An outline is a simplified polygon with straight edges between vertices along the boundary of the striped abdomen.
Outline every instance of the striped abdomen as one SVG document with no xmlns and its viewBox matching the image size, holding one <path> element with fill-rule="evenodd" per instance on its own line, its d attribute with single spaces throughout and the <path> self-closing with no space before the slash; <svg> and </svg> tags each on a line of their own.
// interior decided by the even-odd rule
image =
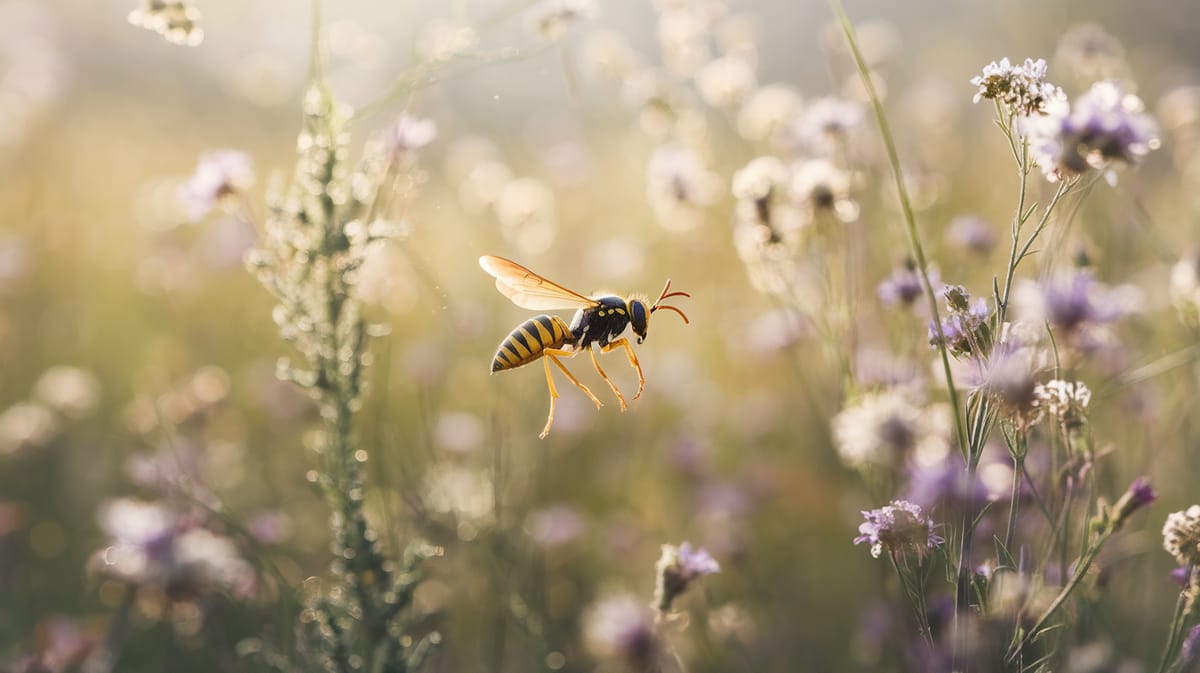
<svg viewBox="0 0 1200 673">
<path fill-rule="evenodd" d="M 541 357 L 546 348 L 560 348 L 571 339 L 571 333 L 565 322 L 557 316 L 540 315 L 526 321 L 513 330 L 499 346 L 493 361 L 491 371 L 496 372 L 516 368 L 535 361 Z"/>
</svg>

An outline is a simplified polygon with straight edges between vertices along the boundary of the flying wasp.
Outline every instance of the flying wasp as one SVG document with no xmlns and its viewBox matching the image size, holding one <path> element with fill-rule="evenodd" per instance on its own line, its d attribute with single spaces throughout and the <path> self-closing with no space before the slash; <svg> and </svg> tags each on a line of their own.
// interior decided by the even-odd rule
<svg viewBox="0 0 1200 673">
<path fill-rule="evenodd" d="M 690 322 L 681 309 L 662 303 L 665 299 L 676 296 L 691 297 L 687 292 L 670 292 L 670 279 L 656 301 L 651 305 L 645 296 L 635 295 L 626 298 L 610 295 L 589 298 L 555 283 L 510 260 L 494 256 L 484 256 L 479 259 L 481 268 L 496 279 L 496 288 L 519 307 L 534 310 L 578 309 L 569 325 L 558 316 L 538 315 L 517 326 L 499 345 L 491 366 L 492 373 L 518 368 L 543 358 L 550 398 L 550 407 L 547 422 L 539 437 L 543 438 L 548 434 L 554 419 L 555 400 L 559 397 L 551 373 L 551 362 L 600 409 L 602 403 L 589 388 L 573 376 L 559 358 L 574 357 L 586 348 L 596 370 L 615 394 L 623 412 L 628 407 L 625 397 L 601 367 L 593 345 L 597 345 L 603 354 L 622 347 L 638 378 L 638 389 L 633 399 L 637 399 L 644 389 L 645 381 L 641 366 L 628 339 L 620 335 L 630 326 L 640 345 L 646 337 L 650 315 L 662 308 L 678 313 L 686 323 Z"/>
</svg>

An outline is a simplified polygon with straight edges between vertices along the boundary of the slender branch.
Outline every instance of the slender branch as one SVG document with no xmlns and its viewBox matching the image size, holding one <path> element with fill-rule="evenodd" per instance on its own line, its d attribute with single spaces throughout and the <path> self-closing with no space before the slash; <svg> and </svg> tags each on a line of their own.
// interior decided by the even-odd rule
<svg viewBox="0 0 1200 673">
<path fill-rule="evenodd" d="M 966 428 L 962 418 L 950 364 L 950 359 L 942 329 L 936 294 L 929 278 L 928 265 L 920 238 L 894 140 L 882 104 L 857 43 L 854 29 L 846 13 L 841 0 L 830 0 L 833 10 L 841 25 L 872 107 L 887 153 L 903 215 L 908 242 L 919 274 L 930 310 L 933 323 L 938 339 L 938 348 L 941 358 L 949 396 L 954 415 L 956 434 L 964 452 L 968 446 Z"/>
</svg>

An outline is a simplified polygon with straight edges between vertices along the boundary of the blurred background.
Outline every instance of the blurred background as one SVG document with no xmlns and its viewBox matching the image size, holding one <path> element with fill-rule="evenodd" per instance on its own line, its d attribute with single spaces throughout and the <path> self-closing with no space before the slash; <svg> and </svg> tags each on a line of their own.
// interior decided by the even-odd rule
<svg viewBox="0 0 1200 673">
<path fill-rule="evenodd" d="M 680 602 L 691 623 L 677 643 L 695 671 L 746 670 L 881 670 L 895 665 L 877 647 L 888 567 L 852 544 L 860 514 L 896 493 L 869 489 L 838 461 L 828 427 L 843 395 L 836 350 L 863 364 L 931 379 L 924 317 L 881 307 L 873 290 L 905 256 L 905 243 L 872 122 L 858 121 L 859 172 L 851 189 L 864 248 L 855 272 L 860 342 L 829 346 L 809 319 L 757 289 L 733 243 L 731 176 L 765 148 L 733 110 L 697 97 L 704 142 L 696 202 L 677 212 L 656 202 L 655 153 L 663 141 L 650 106 L 632 95 L 617 63 L 662 64 L 661 14 L 649 0 L 611 0 L 552 42 L 538 32 L 530 3 L 348 1 L 326 4 L 323 30 L 331 85 L 343 101 L 366 112 L 354 125 L 355 147 L 402 111 L 435 120 L 439 137 L 421 152 L 416 191 L 397 214 L 410 228 L 406 242 L 374 251 L 361 285 L 369 314 L 391 332 L 377 340 L 358 435 L 371 453 L 369 510 L 392 543 L 420 536 L 443 547 L 417 597 L 445 636 L 432 670 L 594 670 L 581 631 L 588 605 L 615 591 L 650 599 L 660 544 L 687 541 L 707 547 L 723 568 Z M 2 0 L 0 24 L 0 662 L 13 661 L 66 629 L 84 641 L 101 638 L 122 594 L 113 582 L 88 571 L 90 558 L 107 540 L 97 515 L 113 498 L 199 498 L 246 531 L 255 555 L 294 588 L 326 568 L 328 512 L 305 475 L 317 463 L 304 438 L 316 420 L 311 401 L 274 377 L 276 359 L 289 353 L 271 320 L 272 300 L 242 265 L 257 232 L 243 220 L 221 214 L 193 223 L 177 195 L 204 151 L 232 147 L 253 156 L 256 182 L 248 200 L 261 214 L 271 180 L 291 174 L 311 44 L 309 7 L 289 0 L 200 1 L 204 43 L 187 49 L 127 22 L 135 0 Z M 1105 465 L 1110 500 L 1140 473 L 1152 477 L 1162 498 L 1125 536 L 1093 601 L 1102 608 L 1088 630 L 1137 660 L 1157 654 L 1175 592 L 1156 533 L 1164 515 L 1196 499 L 1196 370 L 1188 360 L 1135 383 L 1121 377 L 1195 341 L 1168 301 L 1169 269 L 1196 244 L 1199 173 L 1194 144 L 1200 111 L 1196 6 L 1190 2 L 968 2 L 850 2 L 895 126 L 928 249 L 943 278 L 986 296 L 1002 266 L 1017 180 L 989 103 L 972 106 L 969 79 L 995 58 L 1046 57 L 1051 79 L 1076 94 L 1090 83 L 1077 55 L 1109 57 L 1159 120 L 1165 147 L 1113 188 L 1096 188 L 1055 243 L 1060 261 L 1085 254 L 1103 281 L 1141 290 L 1141 313 L 1121 326 L 1122 357 L 1081 371 L 1096 391 L 1095 436 L 1112 451 Z M 638 353 L 648 379 L 644 395 L 622 414 L 584 358 L 567 364 L 608 403 L 599 411 L 563 381 L 553 433 L 538 441 L 548 401 L 541 366 L 488 376 L 494 348 L 528 313 L 502 297 L 475 261 L 482 253 L 507 256 L 575 290 L 653 294 L 671 277 L 692 324 L 657 315 Z M 823 1 L 728 1 L 713 51 L 752 50 L 756 85 L 785 84 L 802 102 L 860 91 Z M 266 581 L 252 599 L 208 598 L 198 609 L 136 614 L 119 670 L 257 670 L 231 653 L 244 637 L 286 633 L 288 602 Z M 371 107 L 399 76 L 459 39 L 483 56 L 438 82 Z M 973 215 L 1001 244 L 966 253 L 950 223 Z M 609 355 L 606 368 L 625 392 L 637 384 L 621 355 Z"/>
</svg>

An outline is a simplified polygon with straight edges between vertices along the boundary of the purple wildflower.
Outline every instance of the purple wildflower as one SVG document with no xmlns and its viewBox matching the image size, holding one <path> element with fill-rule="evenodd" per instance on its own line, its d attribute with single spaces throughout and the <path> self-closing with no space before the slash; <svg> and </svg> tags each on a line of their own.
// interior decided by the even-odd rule
<svg viewBox="0 0 1200 673">
<path fill-rule="evenodd" d="M 1157 495 L 1153 490 L 1148 479 L 1144 477 L 1138 477 L 1130 485 L 1126 491 L 1113 507 L 1113 524 L 1115 528 L 1120 528 L 1129 517 L 1137 511 L 1152 503 L 1157 499 Z"/>
<path fill-rule="evenodd" d="M 1190 567 L 1185 565 L 1175 568 L 1168 574 L 1171 581 L 1182 588 L 1187 588 L 1191 580 L 1192 570 Z"/>
<path fill-rule="evenodd" d="M 254 182 L 252 160 L 247 154 L 234 150 L 220 150 L 207 153 L 201 156 L 193 175 L 181 190 L 180 196 L 188 207 L 189 216 L 192 221 L 198 221 L 202 219 L 225 198 L 243 191 L 252 186 Z"/>
<path fill-rule="evenodd" d="M 1033 323 L 1048 322 L 1058 337 L 1085 351 L 1092 350 L 1102 343 L 1103 328 L 1132 312 L 1138 300 L 1138 291 L 1131 287 L 1111 288 L 1097 281 L 1089 270 L 1081 269 L 1068 276 L 1049 279 L 1039 282 L 1026 281 L 1016 287 L 1013 300 L 1023 319 Z"/>
<path fill-rule="evenodd" d="M 877 295 L 884 305 L 910 307 L 922 295 L 924 288 L 920 275 L 911 260 L 906 260 L 904 264 L 894 269 L 890 277 L 879 284 L 876 289 Z M 940 285 L 940 280 L 936 269 L 930 269 L 929 273 L 930 281 L 936 290 Z"/>
<path fill-rule="evenodd" d="M 395 122 L 385 129 L 384 136 L 384 142 L 389 155 L 393 157 L 406 155 L 431 143 L 436 139 L 438 130 L 436 124 L 433 120 L 420 118 L 407 114 L 402 114 Z"/>
<path fill-rule="evenodd" d="M 933 521 L 925 515 L 920 506 L 905 500 L 894 500 L 888 505 L 878 509 L 861 512 L 866 521 L 859 526 L 860 535 L 854 539 L 854 544 L 870 542 L 872 556 L 878 558 L 885 549 L 890 553 L 903 553 L 909 550 L 922 556 L 930 549 L 944 542 L 943 538 L 935 533 Z"/>
<path fill-rule="evenodd" d="M 1125 93 L 1117 82 L 1103 81 L 1093 85 L 1091 89 L 1071 104 L 1064 97 L 1047 105 L 1046 114 L 1026 119 L 1020 130 L 1029 138 L 1031 154 L 1051 182 L 1085 172 L 1089 168 L 1103 168 L 1115 161 L 1132 164 L 1160 145 L 1157 126 L 1152 118 L 1144 112 L 1144 104 L 1137 96 Z"/>
<path fill-rule="evenodd" d="M 545 548 L 554 548 L 568 544 L 582 537 L 588 531 L 588 520 L 576 509 L 566 505 L 556 505 L 529 514 L 526 523 L 526 528 L 532 539 Z"/>
<path fill-rule="evenodd" d="M 1193 673 L 1200 668 L 1200 625 L 1196 625 L 1190 629 L 1182 644 L 1179 659 L 1179 671 L 1182 673 Z"/>
<path fill-rule="evenodd" d="M 941 322 L 941 335 L 950 353 L 955 356 L 980 355 L 988 350 L 990 342 L 990 329 L 987 322 L 991 312 L 986 300 L 981 297 L 972 305 L 968 294 L 963 286 L 944 286 L 942 293 L 947 302 L 948 314 Z M 931 323 L 928 329 L 930 346 L 935 347 L 939 344 L 938 329 Z"/>
<path fill-rule="evenodd" d="M 673 545 L 662 545 L 662 555 L 657 564 L 655 598 L 655 605 L 662 612 L 669 611 L 675 598 L 684 593 L 692 581 L 701 577 L 719 572 L 719 565 L 704 548 L 693 549 L 687 541 L 677 547 Z"/>
<path fill-rule="evenodd" d="M 957 217 L 950 222 L 946 235 L 949 242 L 956 247 L 980 255 L 987 255 L 996 244 L 997 236 L 994 230 L 983 220 L 977 216 L 966 215 Z"/>
<path fill-rule="evenodd" d="M 909 480 L 905 495 L 905 499 L 922 507 L 927 508 L 945 500 L 951 503 L 972 503 L 979 505 L 986 503 L 991 495 L 977 474 L 969 479 L 961 456 L 958 452 L 948 452 L 942 459 L 934 462 L 913 461 L 909 469 Z"/>
<path fill-rule="evenodd" d="M 100 524 L 113 538 L 109 546 L 93 554 L 92 565 L 95 571 L 134 586 L 151 588 L 154 592 L 172 599 L 185 600 L 215 588 L 230 588 L 239 593 L 248 593 L 253 588 L 253 569 L 238 553 L 232 541 L 200 527 L 161 504 L 123 499 L 109 503 L 100 513 Z"/>
<path fill-rule="evenodd" d="M 585 645 L 597 657 L 619 660 L 639 670 L 654 660 L 658 651 L 658 644 L 652 619 L 644 603 L 631 595 L 618 595 L 600 601 L 592 605 L 583 615 L 583 626 Z"/>
</svg>

